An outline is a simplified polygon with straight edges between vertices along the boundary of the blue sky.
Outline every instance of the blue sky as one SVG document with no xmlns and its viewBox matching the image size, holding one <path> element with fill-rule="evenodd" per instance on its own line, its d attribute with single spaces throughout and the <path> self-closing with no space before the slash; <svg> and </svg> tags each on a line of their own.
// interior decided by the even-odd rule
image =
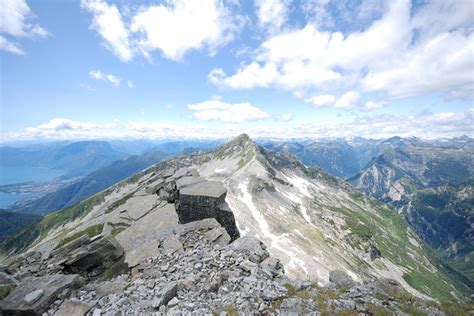
<svg viewBox="0 0 474 316">
<path fill-rule="evenodd" d="M 47 0 L 40 1 L 6 0 L 0 3 L 1 113 L 2 141 L 45 139 L 118 138 L 231 137 L 244 131 L 255 137 L 335 137 L 358 136 L 379 138 L 393 135 L 427 137 L 473 136 L 474 54 L 474 5 L 468 0 L 449 1 L 367 0 L 348 1 L 332 0 L 264 0 L 246 1 L 230 0 L 128 1 L 94 0 L 71 1 Z"/>
</svg>

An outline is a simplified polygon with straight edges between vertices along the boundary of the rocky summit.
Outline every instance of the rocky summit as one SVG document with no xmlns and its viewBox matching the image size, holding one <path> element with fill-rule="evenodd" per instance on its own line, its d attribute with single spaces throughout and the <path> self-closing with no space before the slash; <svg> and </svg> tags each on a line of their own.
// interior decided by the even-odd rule
<svg viewBox="0 0 474 316">
<path fill-rule="evenodd" d="M 316 315 L 325 314 L 366 315 L 417 314 L 444 315 L 443 308 L 437 301 L 446 296 L 462 298 L 461 291 L 449 283 L 450 277 L 433 265 L 416 238 L 396 212 L 357 194 L 347 185 L 319 170 L 308 168 L 292 157 L 272 153 L 254 144 L 245 134 L 213 152 L 164 161 L 113 186 L 76 205 L 51 214 L 7 240 L 3 247 L 5 265 L 0 267 L 0 307 L 4 315 L 238 315 Z"/>
</svg>

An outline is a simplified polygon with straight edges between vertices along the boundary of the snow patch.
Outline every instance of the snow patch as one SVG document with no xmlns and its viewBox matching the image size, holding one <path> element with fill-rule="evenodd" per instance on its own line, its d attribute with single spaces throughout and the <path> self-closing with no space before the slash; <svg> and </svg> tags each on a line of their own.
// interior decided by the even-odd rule
<svg viewBox="0 0 474 316">
<path fill-rule="evenodd" d="M 287 249 L 295 249 L 295 246 L 292 242 L 288 237 L 288 233 L 278 236 L 271 233 L 269 224 L 267 222 L 264 217 L 254 204 L 252 196 L 249 192 L 247 187 L 248 183 L 247 182 L 239 183 L 238 187 L 242 193 L 242 195 L 238 197 L 241 201 L 249 210 L 252 216 L 258 225 L 259 226 L 259 230 L 264 238 L 271 240 L 271 247 L 287 255 L 290 260 L 288 266 L 294 269 L 302 269 L 307 275 L 308 273 L 304 261 L 298 258 L 293 252 Z"/>
</svg>

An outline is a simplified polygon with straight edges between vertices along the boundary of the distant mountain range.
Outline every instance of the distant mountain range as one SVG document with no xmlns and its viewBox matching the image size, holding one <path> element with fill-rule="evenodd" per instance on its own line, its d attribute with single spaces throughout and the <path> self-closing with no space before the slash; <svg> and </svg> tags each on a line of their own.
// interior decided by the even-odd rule
<svg viewBox="0 0 474 316">
<path fill-rule="evenodd" d="M 0 147 L 0 164 L 6 166 L 31 166 L 42 167 L 67 171 L 66 177 L 82 176 L 108 165 L 117 160 L 124 159 L 130 156 L 128 153 L 115 149 L 111 144 L 105 141 L 79 141 L 81 142 L 65 143 L 64 142 L 38 145 L 32 145 L 21 148 L 7 147 Z"/>
<path fill-rule="evenodd" d="M 50 212 L 75 204 L 104 189 L 115 183 L 120 181 L 149 166 L 160 161 L 169 156 L 161 152 L 151 152 L 138 156 L 132 156 L 127 159 L 117 161 L 108 166 L 93 172 L 80 180 L 57 191 L 48 194 L 40 198 L 20 206 L 14 206 L 8 210 L 18 212 L 27 213 L 40 215 L 44 215 Z"/>
</svg>

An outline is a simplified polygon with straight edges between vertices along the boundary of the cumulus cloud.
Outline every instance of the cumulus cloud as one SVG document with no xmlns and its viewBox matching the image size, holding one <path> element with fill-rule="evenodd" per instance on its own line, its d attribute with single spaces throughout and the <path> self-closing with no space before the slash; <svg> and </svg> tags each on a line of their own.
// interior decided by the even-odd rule
<svg viewBox="0 0 474 316">
<path fill-rule="evenodd" d="M 63 118 L 55 118 L 46 123 L 41 124 L 36 127 L 27 128 L 26 131 L 32 134 L 48 134 L 57 132 L 72 131 L 76 131 L 80 130 L 85 131 L 89 130 L 107 128 L 109 128 L 113 125 L 107 124 L 99 124 L 91 122 L 84 122 Z"/>
<path fill-rule="evenodd" d="M 354 108 L 358 104 L 360 96 L 358 92 L 354 91 L 349 91 L 344 94 L 335 102 L 334 107 L 339 108 L 345 109 Z"/>
<path fill-rule="evenodd" d="M 99 0 L 84 0 L 80 2 L 82 7 L 93 13 L 93 20 L 90 28 L 96 31 L 104 40 L 104 45 L 114 52 L 117 57 L 123 61 L 128 61 L 132 59 L 133 55 L 129 40 L 129 32 L 125 25 L 121 14 L 115 5 L 109 5 L 107 2 Z"/>
<path fill-rule="evenodd" d="M 211 71 L 208 78 L 211 83 L 236 89 L 248 89 L 258 87 L 275 87 L 288 90 L 319 107 L 333 101 L 328 98 L 317 99 L 317 95 L 342 95 L 349 91 L 355 91 L 333 106 L 351 108 L 349 101 L 357 99 L 354 94 L 377 93 L 384 100 L 419 95 L 434 92 L 440 93 L 447 98 L 474 98 L 474 59 L 472 55 L 474 48 L 474 36 L 472 25 L 474 18 L 474 6 L 468 1 L 435 1 L 426 3 L 412 14 L 411 2 L 407 0 L 396 0 L 388 2 L 387 8 L 379 9 L 380 18 L 373 20 L 363 29 L 344 33 L 334 30 L 324 29 L 312 20 L 300 28 L 288 30 L 269 36 L 255 51 L 252 58 L 242 63 L 234 73 L 228 75 L 224 69 L 218 68 Z M 377 13 L 364 13 L 373 18 Z M 364 15 L 362 9 L 355 14 Z M 368 108 L 373 108 L 375 104 L 369 104 Z M 320 9 L 326 9 L 324 5 Z"/>
<path fill-rule="evenodd" d="M 386 105 L 385 104 L 384 102 L 377 102 L 369 101 L 365 103 L 365 109 L 368 110 L 372 110 L 382 108 Z"/>
<path fill-rule="evenodd" d="M 117 55 L 122 61 L 130 61 L 135 55 L 141 55 L 151 59 L 151 53 L 157 50 L 161 52 L 163 57 L 173 60 L 180 60 L 187 53 L 192 50 L 207 49 L 211 55 L 234 38 L 235 34 L 242 28 L 244 20 L 240 15 L 230 12 L 231 3 L 226 6 L 222 0 L 204 0 L 200 1 L 188 0 L 179 0 L 172 2 L 168 1 L 162 4 L 144 5 L 132 12 L 129 8 L 121 12 L 115 4 L 109 4 L 104 0 L 81 0 L 82 7 L 93 14 L 93 21 L 91 26 L 103 39 L 105 45 Z"/>
<path fill-rule="evenodd" d="M 18 39 L 21 38 L 42 38 L 48 36 L 49 32 L 38 24 L 34 23 L 35 16 L 28 5 L 25 0 L 2 0 L 0 3 L 0 35 L 0 49 L 16 55 L 24 55 L 25 53 L 19 44 L 14 42 L 12 38 Z"/>
<path fill-rule="evenodd" d="M 213 127 L 199 124 L 195 125 L 171 124 L 163 122 L 132 122 L 120 123 L 115 121 L 106 123 L 82 122 L 63 118 L 59 119 L 54 119 L 44 124 L 29 128 L 17 133 L 6 133 L 2 136 L 4 141 L 16 140 L 47 139 L 110 138 L 114 139 L 133 138 L 206 138 L 211 139 L 232 137 L 244 132 L 253 137 L 290 138 L 314 138 L 358 136 L 377 139 L 395 136 L 407 137 L 414 136 L 423 138 L 456 137 L 464 135 L 471 135 L 474 124 L 474 107 L 464 112 L 459 113 L 451 112 L 432 113 L 426 112 L 415 115 L 390 115 L 386 114 L 358 116 L 351 121 L 342 124 L 334 123 L 312 123 L 290 122 L 283 125 L 279 122 L 267 125 L 260 124 L 245 127 L 241 124 L 226 124 L 225 126 Z M 202 106 L 207 109 L 213 106 Z"/>
<path fill-rule="evenodd" d="M 249 103 L 227 103 L 220 100 L 210 100 L 202 102 L 188 105 L 188 109 L 194 112 L 193 117 L 199 120 L 206 121 L 240 122 L 268 119 L 271 115 L 254 106 Z"/>
<path fill-rule="evenodd" d="M 334 96 L 330 94 L 325 94 L 323 95 L 318 95 L 311 97 L 307 98 L 305 101 L 313 104 L 317 107 L 330 106 L 334 104 L 336 100 L 335 96 Z"/>
<path fill-rule="evenodd" d="M 255 4 L 259 25 L 270 33 L 274 33 L 279 31 L 285 23 L 288 17 L 291 0 L 256 0 Z"/>
</svg>

